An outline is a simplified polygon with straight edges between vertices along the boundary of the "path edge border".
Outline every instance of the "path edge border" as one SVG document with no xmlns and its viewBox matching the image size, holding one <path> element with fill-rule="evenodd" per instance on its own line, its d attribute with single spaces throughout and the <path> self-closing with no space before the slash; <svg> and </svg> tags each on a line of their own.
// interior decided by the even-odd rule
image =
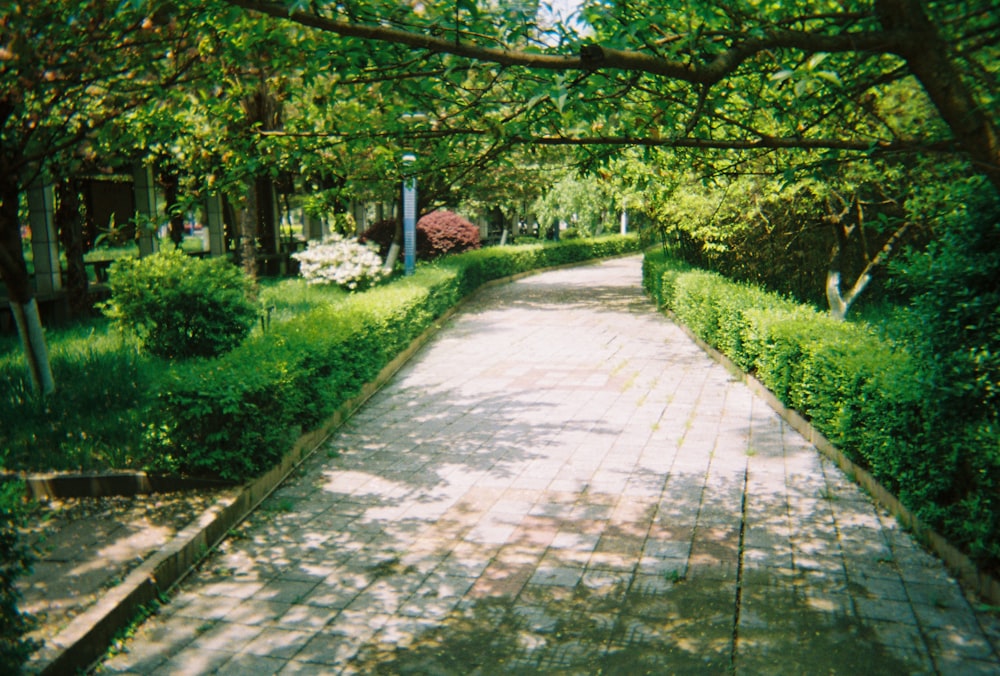
<svg viewBox="0 0 1000 676">
<path fill-rule="evenodd" d="M 118 634 L 166 597 L 202 561 L 221 544 L 231 530 L 245 519 L 363 405 L 399 372 L 403 366 L 441 330 L 450 318 L 470 303 L 484 290 L 550 271 L 599 263 L 637 254 L 631 253 L 569 263 L 526 271 L 484 282 L 441 314 L 403 350 L 381 369 L 375 379 L 363 385 L 359 394 L 345 402 L 318 427 L 301 435 L 277 465 L 256 479 L 235 488 L 218 500 L 156 553 L 133 570 L 89 608 L 72 620 L 36 654 L 44 656 L 26 663 L 27 673 L 49 676 L 90 671 L 106 654 Z"/>
<path fill-rule="evenodd" d="M 757 379 L 740 368 L 728 357 L 699 337 L 669 310 L 660 308 L 661 312 L 707 354 L 748 386 L 753 393 L 760 397 L 790 426 L 798 432 L 821 453 L 833 462 L 849 477 L 867 492 L 876 503 L 884 508 L 920 542 L 942 561 L 964 588 L 973 593 L 990 605 L 1000 606 L 1000 580 L 980 569 L 971 558 L 922 521 L 868 471 L 855 463 L 821 433 L 801 414 L 785 405 L 776 395 Z"/>
</svg>

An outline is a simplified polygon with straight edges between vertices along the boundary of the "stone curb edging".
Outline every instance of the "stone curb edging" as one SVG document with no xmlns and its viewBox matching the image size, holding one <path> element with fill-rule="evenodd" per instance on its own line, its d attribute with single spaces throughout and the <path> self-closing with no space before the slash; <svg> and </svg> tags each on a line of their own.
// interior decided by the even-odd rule
<svg viewBox="0 0 1000 676">
<path fill-rule="evenodd" d="M 373 381 L 364 385 L 359 394 L 346 402 L 318 428 L 302 435 L 279 463 L 265 474 L 235 490 L 235 495 L 219 501 L 179 533 L 161 550 L 138 566 L 124 580 L 101 597 L 96 604 L 76 617 L 41 649 L 36 658 L 26 665 L 29 673 L 50 676 L 86 671 L 102 658 L 118 632 L 134 621 L 144 608 L 157 602 L 188 575 L 212 550 L 301 464 L 317 450 L 333 432 L 399 371 L 402 366 L 440 330 L 444 323 L 482 290 L 553 269 L 545 268 L 485 282 L 438 317 L 401 352 L 382 369 Z M 595 262 L 586 261 L 558 268 Z"/>
<path fill-rule="evenodd" d="M 876 502 L 887 510 L 922 543 L 942 561 L 964 587 L 991 605 L 1000 605 L 1000 581 L 982 570 L 966 555 L 941 535 L 929 527 L 900 502 L 898 498 L 876 480 L 872 474 L 852 461 L 800 414 L 780 401 L 776 395 L 755 378 L 741 369 L 730 359 L 696 335 L 669 310 L 661 310 L 691 339 L 712 358 L 745 383 L 753 393 L 761 397 L 780 417 L 865 490 Z"/>
<path fill-rule="evenodd" d="M 49 473 L 28 475 L 24 477 L 27 497 L 34 500 L 88 497 L 128 496 L 152 493 L 168 493 L 199 489 L 224 489 L 234 487 L 235 483 L 219 480 L 138 472 L 117 472 L 78 474 L 64 473 Z"/>
</svg>

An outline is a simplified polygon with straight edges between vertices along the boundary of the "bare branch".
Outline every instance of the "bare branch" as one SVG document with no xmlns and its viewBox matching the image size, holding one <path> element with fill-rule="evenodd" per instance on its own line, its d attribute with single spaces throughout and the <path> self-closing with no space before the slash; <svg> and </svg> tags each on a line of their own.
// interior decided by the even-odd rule
<svg viewBox="0 0 1000 676">
<path fill-rule="evenodd" d="M 927 144 L 914 141 L 875 141 L 819 138 L 781 137 L 764 137 L 745 139 L 664 138 L 644 137 L 584 137 L 543 136 L 539 137 L 518 137 L 518 142 L 542 145 L 606 145 L 731 150 L 775 149 L 834 150 L 874 153 L 917 152 L 934 152 L 945 153 L 958 152 L 951 142 L 943 142 Z"/>
</svg>

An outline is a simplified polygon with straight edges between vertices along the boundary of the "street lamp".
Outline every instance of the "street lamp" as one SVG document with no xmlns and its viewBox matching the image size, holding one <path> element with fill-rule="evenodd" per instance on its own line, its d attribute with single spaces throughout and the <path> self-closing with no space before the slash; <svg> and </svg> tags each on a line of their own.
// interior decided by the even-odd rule
<svg viewBox="0 0 1000 676">
<path fill-rule="evenodd" d="M 404 274 L 408 276 L 413 275 L 415 270 L 415 254 L 416 236 L 415 232 L 417 203 L 417 182 L 411 171 L 412 166 L 416 159 L 415 154 L 409 153 L 402 157 L 403 169 L 403 219 L 404 251 Z"/>
</svg>

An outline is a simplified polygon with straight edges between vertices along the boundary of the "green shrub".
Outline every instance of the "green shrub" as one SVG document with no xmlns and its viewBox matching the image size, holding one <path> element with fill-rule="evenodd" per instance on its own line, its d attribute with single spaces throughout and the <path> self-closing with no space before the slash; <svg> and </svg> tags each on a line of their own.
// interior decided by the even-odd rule
<svg viewBox="0 0 1000 676">
<path fill-rule="evenodd" d="M 908 340 L 926 360 L 928 369 L 936 370 L 939 388 L 938 401 L 956 418 L 973 423 L 983 419 L 993 423 L 1000 423 L 1000 255 L 1000 200 L 981 177 L 949 184 L 951 211 L 938 216 L 938 237 L 922 251 L 912 251 L 893 263 L 892 287 L 909 299 L 907 310 L 895 317 L 902 324 Z"/>
<path fill-rule="evenodd" d="M 218 359 L 176 369 L 160 396 L 161 421 L 153 427 L 150 442 L 163 448 L 163 469 L 241 480 L 258 474 L 274 465 L 301 431 L 315 426 L 377 376 L 380 370 L 436 317 L 450 305 L 432 299 L 440 284 L 455 284 L 454 275 L 419 271 L 416 281 L 371 290 L 363 296 L 352 297 L 340 305 L 315 308 L 252 339 Z M 453 301 L 454 294 L 442 294 Z"/>
<path fill-rule="evenodd" d="M 18 529 L 23 521 L 22 497 L 24 493 L 24 484 L 19 481 L 3 481 L 0 485 L 0 673 L 18 674 L 31 655 L 41 645 L 25 636 L 34 626 L 33 618 L 20 612 L 17 607 L 20 594 L 16 586 L 17 580 L 30 571 L 33 559 L 28 549 L 21 540 Z"/>
<path fill-rule="evenodd" d="M 135 333 L 150 353 L 167 358 L 211 357 L 226 352 L 240 343 L 249 333 L 259 314 L 254 304 L 249 300 L 250 282 L 239 269 L 220 258 L 198 259 L 175 250 L 165 251 L 140 259 L 123 259 L 112 266 L 110 279 L 112 296 L 104 311 L 123 331 Z"/>
</svg>

